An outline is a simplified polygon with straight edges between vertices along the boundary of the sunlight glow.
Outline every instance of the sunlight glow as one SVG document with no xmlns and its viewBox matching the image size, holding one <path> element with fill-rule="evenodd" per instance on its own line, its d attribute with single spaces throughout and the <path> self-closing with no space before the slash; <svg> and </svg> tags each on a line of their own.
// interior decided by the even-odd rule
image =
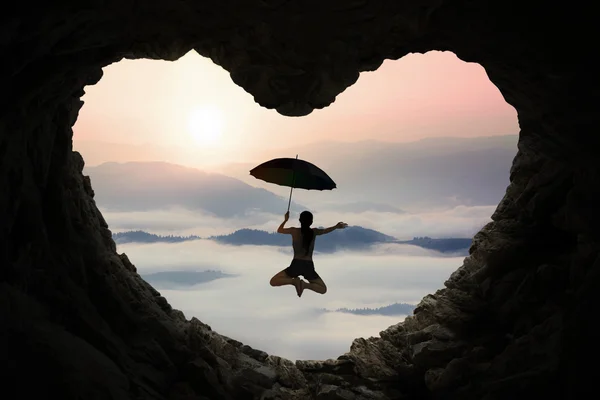
<svg viewBox="0 0 600 400">
<path fill-rule="evenodd" d="M 213 146 L 219 144 L 222 136 L 223 131 L 224 119 L 222 110 L 220 108 L 213 106 L 203 106 L 195 108 L 190 112 L 188 120 L 188 129 L 192 138 L 197 145 L 204 146 Z"/>
</svg>

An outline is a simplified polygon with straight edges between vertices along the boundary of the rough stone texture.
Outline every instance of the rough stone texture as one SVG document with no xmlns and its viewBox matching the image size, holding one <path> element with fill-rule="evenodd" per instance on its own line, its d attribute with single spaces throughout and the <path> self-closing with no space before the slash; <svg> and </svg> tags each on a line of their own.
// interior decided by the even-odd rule
<svg viewBox="0 0 600 400">
<path fill-rule="evenodd" d="M 3 393 L 18 393 L 18 398 L 105 399 L 427 399 L 585 398 L 598 389 L 595 361 L 599 359 L 595 316 L 600 308 L 600 175 L 598 121 L 600 86 L 594 55 L 599 30 L 592 2 L 432 0 L 396 1 L 341 0 L 296 2 L 279 0 L 163 1 L 52 1 L 39 5 L 23 1 L 4 6 L 0 18 L 0 290 L 0 377 Z M 90 179 L 82 175 L 83 159 L 72 151 L 72 128 L 80 108 L 84 86 L 99 82 L 102 67 L 124 58 L 176 59 L 192 49 L 229 70 L 233 81 L 252 94 L 259 105 L 289 116 L 300 116 L 331 104 L 339 93 L 357 80 L 360 71 L 374 70 L 386 59 L 397 59 L 411 52 L 448 49 L 466 61 L 480 63 L 506 99 L 518 112 L 520 127 L 519 150 L 511 170 L 511 182 L 490 223 L 476 235 L 469 255 L 441 290 L 424 298 L 412 317 L 381 332 L 380 337 L 354 340 L 349 352 L 336 360 L 291 362 L 251 348 L 216 333 L 196 318 L 189 321 L 141 278 L 125 254 L 118 254 L 107 225 L 96 207 Z"/>
</svg>

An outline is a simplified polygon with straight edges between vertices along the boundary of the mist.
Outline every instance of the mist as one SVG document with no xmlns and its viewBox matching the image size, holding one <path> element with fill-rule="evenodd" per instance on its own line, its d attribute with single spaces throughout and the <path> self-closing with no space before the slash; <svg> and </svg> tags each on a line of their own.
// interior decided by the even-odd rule
<svg viewBox="0 0 600 400">
<path fill-rule="evenodd" d="M 497 206 L 465 206 L 461 205 L 449 209 L 433 210 L 417 213 L 368 212 L 357 213 L 311 210 L 315 218 L 314 226 L 331 226 L 342 220 L 350 225 L 373 229 L 401 240 L 410 239 L 416 236 L 428 236 L 436 238 L 458 237 L 470 238 L 486 224 L 491 221 L 491 216 Z M 120 212 L 110 211 L 100 208 L 111 229 L 115 232 L 140 229 L 157 234 L 194 235 L 205 237 L 229 233 L 242 228 L 246 228 L 275 231 L 283 219 L 283 213 L 279 214 L 260 212 L 248 212 L 241 217 L 225 219 L 205 213 L 178 208 L 174 208 L 148 211 Z M 298 213 L 291 212 L 289 226 L 298 226 Z"/>
<path fill-rule="evenodd" d="M 176 290 L 157 288 L 173 307 L 184 312 L 186 318 L 196 317 L 218 332 L 256 348 L 293 360 L 334 358 L 348 351 L 354 338 L 376 336 L 384 329 L 403 320 L 404 316 L 363 316 L 333 312 L 323 313 L 320 309 L 379 307 L 398 302 L 416 304 L 425 295 L 442 287 L 445 280 L 462 263 L 463 257 L 440 257 L 435 253 L 414 246 L 387 244 L 366 252 L 345 251 L 332 254 L 315 254 L 314 258 L 317 271 L 328 286 L 328 292 L 323 296 L 307 290 L 300 299 L 292 286 L 272 287 L 268 284 L 271 276 L 288 266 L 292 257 L 290 249 L 267 246 L 226 246 L 207 240 L 196 240 L 182 243 L 124 244 L 118 246 L 118 251 L 126 253 L 142 275 L 162 271 L 193 271 L 218 270 L 235 276 L 190 286 Z"/>
<path fill-rule="evenodd" d="M 293 360 L 335 358 L 348 351 L 354 338 L 376 336 L 383 330 L 403 320 L 405 316 L 363 315 L 321 311 L 343 308 L 379 308 L 395 303 L 417 304 L 424 296 L 442 287 L 445 280 L 462 264 L 463 258 L 435 252 L 415 246 L 396 244 L 384 244 L 373 247 L 368 251 L 339 251 L 332 254 L 319 254 L 317 241 L 314 258 L 316 269 L 329 288 L 324 296 L 307 290 L 300 299 L 292 286 L 272 287 L 268 283 L 272 276 L 288 266 L 292 257 L 291 247 L 259 246 L 230 246 L 203 239 L 180 243 L 118 244 L 118 251 L 126 253 L 142 275 L 170 271 L 218 271 L 228 276 L 196 284 L 163 284 L 155 282 L 155 288 L 165 296 L 173 307 L 184 312 L 186 318 L 196 317 L 218 332 L 256 348 Z M 414 213 L 374 212 L 341 212 L 313 209 L 315 217 L 314 226 L 330 226 L 340 221 L 376 230 L 403 240 L 417 236 L 470 238 L 491 219 L 495 206 L 458 206 L 453 208 Z M 112 231 L 140 230 L 163 235 L 196 235 L 205 238 L 214 235 L 227 234 L 242 228 L 251 228 L 274 232 L 282 221 L 283 215 L 255 211 L 247 212 L 239 218 L 222 218 L 206 213 L 178 208 L 131 212 L 102 211 Z M 298 212 L 292 211 L 288 226 L 298 226 Z"/>
</svg>

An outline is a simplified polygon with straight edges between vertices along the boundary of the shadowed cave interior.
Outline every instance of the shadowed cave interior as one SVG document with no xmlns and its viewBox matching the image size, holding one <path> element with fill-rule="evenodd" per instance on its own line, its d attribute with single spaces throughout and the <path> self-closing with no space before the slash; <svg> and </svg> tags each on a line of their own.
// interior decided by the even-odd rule
<svg viewBox="0 0 600 400">
<path fill-rule="evenodd" d="M 598 358 L 594 325 L 600 289 L 598 214 L 600 176 L 598 126 L 599 83 L 589 43 L 598 34 L 591 5 L 504 1 L 476 2 L 465 0 L 291 2 L 285 1 L 156 2 L 124 3 L 111 0 L 83 5 L 61 0 L 31 10 L 25 1 L 10 7 L 0 16 L 1 84 L 0 131 L 0 344 L 2 389 L 23 398 L 106 399 L 437 399 L 580 398 L 595 390 L 596 369 L 586 366 Z M 90 179 L 82 175 L 83 158 L 72 150 L 72 129 L 82 104 L 83 87 L 99 82 L 103 67 L 124 58 L 176 59 L 193 49 L 229 71 L 234 82 L 253 95 L 257 104 L 288 116 L 302 116 L 331 104 L 339 93 L 357 80 L 360 72 L 376 69 L 386 59 L 397 59 L 411 52 L 452 51 L 462 60 L 481 64 L 509 104 L 517 109 L 520 127 L 519 150 L 512 165 L 509 185 L 489 224 L 475 236 L 470 255 L 439 291 L 424 298 L 410 318 L 381 332 L 379 338 L 355 339 L 349 352 L 335 360 L 290 362 L 220 335 L 195 318 L 189 321 L 143 280 L 125 254 L 118 254 L 107 225 L 94 202 Z"/>
</svg>

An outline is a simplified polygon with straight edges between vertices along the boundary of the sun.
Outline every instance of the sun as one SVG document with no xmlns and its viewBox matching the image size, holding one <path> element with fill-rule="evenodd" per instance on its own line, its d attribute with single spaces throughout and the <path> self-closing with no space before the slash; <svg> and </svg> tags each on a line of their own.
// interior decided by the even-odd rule
<svg viewBox="0 0 600 400">
<path fill-rule="evenodd" d="M 188 129 L 192 138 L 197 145 L 215 145 L 219 143 L 222 135 L 224 120 L 222 110 L 214 106 L 201 106 L 193 109 L 190 113 L 188 119 Z"/>
</svg>

